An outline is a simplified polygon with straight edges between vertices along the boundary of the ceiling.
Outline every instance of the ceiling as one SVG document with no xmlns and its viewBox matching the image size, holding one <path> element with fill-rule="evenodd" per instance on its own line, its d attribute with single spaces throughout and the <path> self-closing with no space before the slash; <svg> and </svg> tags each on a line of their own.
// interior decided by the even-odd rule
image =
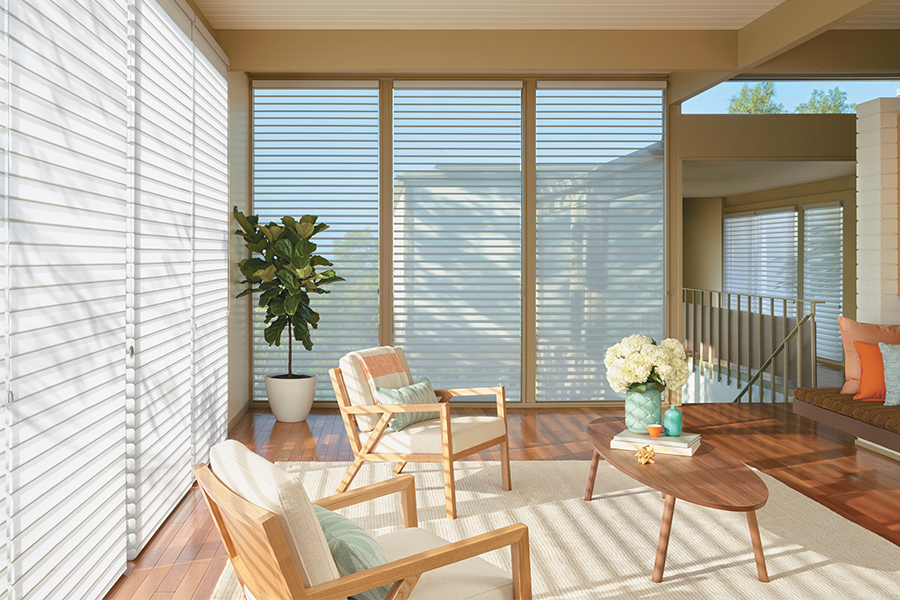
<svg viewBox="0 0 900 600">
<path fill-rule="evenodd" d="M 690 198 L 723 197 L 739 195 L 772 189 L 786 187 L 856 175 L 856 161 L 709 161 L 684 161 L 683 166 L 682 185 L 683 197 Z"/>
<path fill-rule="evenodd" d="M 249 29 L 330 29 L 523 30 L 739 30 L 780 4 L 783 0 L 194 0 L 213 28 L 220 30 Z M 860 29 L 900 29 L 900 0 L 889 0 L 844 23 L 841 28 Z"/>
</svg>

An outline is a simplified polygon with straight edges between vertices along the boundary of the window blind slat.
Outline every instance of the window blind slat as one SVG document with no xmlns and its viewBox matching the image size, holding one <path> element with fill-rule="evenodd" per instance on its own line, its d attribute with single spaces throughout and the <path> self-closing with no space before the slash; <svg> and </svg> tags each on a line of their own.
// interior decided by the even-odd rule
<svg viewBox="0 0 900 600">
<path fill-rule="evenodd" d="M 294 370 L 318 375 L 317 400 L 334 400 L 334 395 L 328 373 L 347 352 L 378 345 L 378 168 L 378 86 L 365 88 L 331 87 L 303 87 L 253 88 L 253 203 L 261 223 L 278 222 L 284 216 L 316 215 L 331 228 L 316 236 L 318 252 L 333 262 L 336 272 L 347 280 L 331 286 L 331 294 L 312 297 L 313 308 L 322 315 L 318 329 L 312 331 L 313 350 L 307 353 L 298 342 L 294 342 Z M 286 332 L 279 346 L 270 347 L 263 341 L 264 314 L 253 301 L 253 399 L 265 402 L 264 374 L 286 372 L 288 350 Z M 338 124 L 347 125 L 352 133 L 346 136 L 331 133 Z M 316 172 L 314 180 L 305 177 L 303 172 Z"/>
<path fill-rule="evenodd" d="M 664 332 L 665 294 L 665 233 L 664 92 L 660 90 L 625 90 L 583 89 L 555 85 L 537 90 L 537 315 L 537 400 L 544 401 L 621 400 L 622 396 L 608 386 L 603 362 L 607 348 L 634 332 L 660 339 Z M 637 100 L 647 106 L 646 113 L 634 113 Z"/>
<path fill-rule="evenodd" d="M 796 208 L 754 213 L 740 213 L 725 215 L 723 222 L 723 289 L 727 292 L 782 298 L 798 298 L 798 221 Z M 781 309 L 776 305 L 776 312 Z"/>
<path fill-rule="evenodd" d="M 488 85 L 481 86 L 408 89 L 394 89 L 394 246 L 394 344 L 404 348 L 414 376 L 427 375 L 435 387 L 505 386 L 508 401 L 521 399 L 521 345 L 522 111 L 520 90 Z"/>
<path fill-rule="evenodd" d="M 9 415 L 13 445 L 8 465 L 15 483 L 7 510 L 12 515 L 11 562 L 6 572 L 16 599 L 102 597 L 125 568 L 125 387 L 122 342 L 125 337 L 125 257 L 127 100 L 126 6 L 117 0 L 63 1 L 35 3 L 17 2 L 10 6 L 10 109 L 14 118 L 10 132 L 9 216 L 16 236 L 10 240 L 9 271 L 12 324 L 9 375 L 16 400 Z M 64 276 L 65 264 L 89 268 L 101 294 L 86 293 L 85 280 Z M 56 304 L 30 304 L 36 290 L 45 289 L 68 295 L 72 301 Z M 41 281 L 34 278 L 33 267 L 47 265 Z"/>
</svg>

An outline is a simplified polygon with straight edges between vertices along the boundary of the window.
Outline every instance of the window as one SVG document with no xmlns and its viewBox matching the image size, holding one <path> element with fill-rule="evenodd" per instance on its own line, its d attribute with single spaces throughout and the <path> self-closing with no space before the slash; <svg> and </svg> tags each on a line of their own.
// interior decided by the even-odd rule
<svg viewBox="0 0 900 600">
<path fill-rule="evenodd" d="M 298 362 L 319 376 L 318 399 L 334 397 L 326 374 L 346 351 L 382 344 L 404 346 L 415 377 L 428 376 L 437 387 L 505 385 L 509 400 L 540 401 L 620 400 L 607 386 L 603 361 L 606 348 L 636 330 L 658 338 L 664 334 L 666 289 L 664 83 L 629 83 L 486 81 L 415 81 L 383 79 L 380 84 L 345 81 L 253 81 L 254 212 L 266 220 L 312 213 L 331 224 L 335 243 L 324 251 L 347 281 L 333 286 L 331 295 L 314 298 L 323 315 L 311 353 L 299 353 Z M 256 309 L 254 343 L 255 399 L 264 400 L 263 375 L 284 370 L 285 346 L 269 348 L 262 338 L 262 313 Z M 390 243 L 378 239 L 378 232 L 390 232 Z M 525 342 L 536 331 L 536 346 Z M 537 280 L 531 290 L 522 284 Z"/>
<path fill-rule="evenodd" d="M 261 223 L 280 222 L 282 216 L 316 215 L 331 228 L 317 235 L 318 252 L 335 264 L 335 271 L 347 281 L 331 286 L 332 294 L 313 296 L 311 305 L 321 316 L 319 328 L 312 331 L 313 351 L 307 352 L 294 340 L 294 362 L 298 371 L 318 374 L 317 400 L 335 398 L 328 373 L 348 351 L 378 345 L 379 145 L 378 82 L 253 82 L 253 207 Z M 262 337 L 264 311 L 254 304 L 253 371 L 254 399 L 265 400 L 264 378 L 266 374 L 286 372 L 288 356 L 288 332 L 284 332 L 280 346 L 269 347 Z"/>
<path fill-rule="evenodd" d="M 522 139 L 521 84 L 479 82 L 478 87 L 452 82 L 437 87 L 408 82 L 394 90 L 394 152 L 393 279 L 394 343 L 405 348 L 414 376 L 427 375 L 436 388 L 504 385 L 508 400 L 519 400 L 521 381 L 521 240 L 522 184 L 521 163 Z"/>
<path fill-rule="evenodd" d="M 619 89 L 606 85 L 592 87 L 539 83 L 537 94 L 537 395 L 543 401 L 620 399 L 606 383 L 604 361 L 606 349 L 634 332 L 661 339 L 663 335 L 666 285 L 665 240 L 664 91 L 660 89 Z"/>
<path fill-rule="evenodd" d="M 804 226 L 803 245 L 803 295 L 806 299 L 822 302 L 816 306 L 816 353 L 819 357 L 838 362 L 843 362 L 843 347 L 837 317 L 842 315 L 843 301 L 843 211 L 841 203 L 804 206 L 803 213 Z"/>
</svg>

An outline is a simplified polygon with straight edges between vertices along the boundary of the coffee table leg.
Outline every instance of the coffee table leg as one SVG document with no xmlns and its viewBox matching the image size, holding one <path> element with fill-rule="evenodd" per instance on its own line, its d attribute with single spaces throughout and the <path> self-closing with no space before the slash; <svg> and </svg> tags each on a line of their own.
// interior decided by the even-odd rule
<svg viewBox="0 0 900 600">
<path fill-rule="evenodd" d="M 586 501 L 590 501 L 592 497 L 598 465 L 601 457 L 599 453 L 595 450 L 593 454 L 586 491 L 584 499 Z"/>
<path fill-rule="evenodd" d="M 659 583 L 662 581 L 665 565 L 669 538 L 676 500 L 675 496 L 670 494 L 666 496 L 664 511 L 661 526 L 656 556 L 652 578 L 652 582 Z"/>
<path fill-rule="evenodd" d="M 747 516 L 751 537 L 752 545 L 758 572 L 758 577 L 761 582 L 769 582 L 758 525 L 757 519 L 755 511 L 747 511 Z"/>
</svg>

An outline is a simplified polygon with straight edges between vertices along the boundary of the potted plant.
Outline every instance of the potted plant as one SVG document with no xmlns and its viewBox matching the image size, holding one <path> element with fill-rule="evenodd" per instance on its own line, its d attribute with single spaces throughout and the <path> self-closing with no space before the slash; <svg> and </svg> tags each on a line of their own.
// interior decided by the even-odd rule
<svg viewBox="0 0 900 600">
<path fill-rule="evenodd" d="M 305 420 L 311 407 L 317 382 L 317 375 L 292 372 L 292 341 L 297 340 L 308 352 L 313 346 L 310 330 L 318 327 L 319 314 L 310 307 L 310 294 L 325 294 L 330 292 L 324 286 L 344 279 L 336 275 L 333 268 L 318 272 L 316 267 L 331 267 L 332 263 L 316 253 L 317 245 L 310 239 L 329 227 L 323 223 L 316 223 L 317 216 L 305 215 L 298 221 L 288 215 L 281 219 L 282 225 L 272 222 L 264 226 L 258 225 L 259 217 L 255 215 L 247 217 L 235 207 L 233 216 L 241 228 L 234 233 L 245 240 L 245 245 L 254 255 L 239 262 L 238 266 L 245 279 L 241 282 L 251 284 L 237 298 L 259 291 L 259 306 L 266 308 L 264 339 L 270 345 L 280 345 L 283 331 L 288 330 L 288 366 L 286 374 L 266 374 L 265 381 L 267 397 L 274 415 L 278 421 L 296 422 Z"/>
</svg>

